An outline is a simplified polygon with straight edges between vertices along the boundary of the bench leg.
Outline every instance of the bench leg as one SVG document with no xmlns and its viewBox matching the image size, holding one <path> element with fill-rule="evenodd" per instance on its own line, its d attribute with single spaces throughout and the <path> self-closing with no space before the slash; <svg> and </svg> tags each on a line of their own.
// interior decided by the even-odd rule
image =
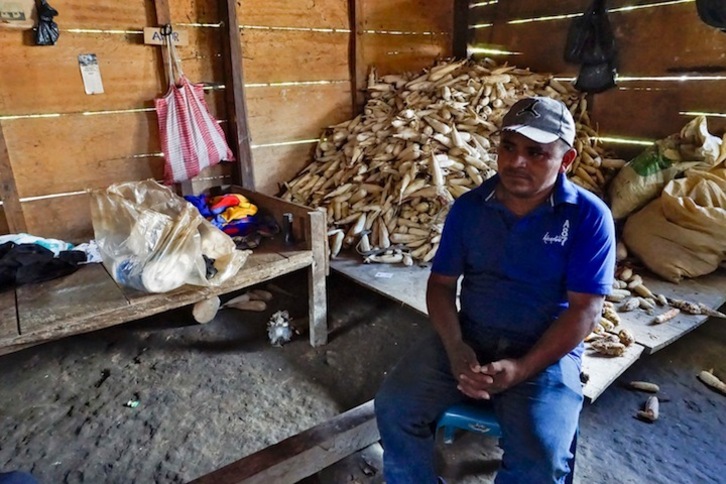
<svg viewBox="0 0 726 484">
<path fill-rule="evenodd" d="M 308 271 L 309 317 L 310 343 L 313 346 L 320 346 L 326 344 L 328 339 L 327 314 L 326 279 L 327 255 L 325 248 L 326 238 L 326 221 L 324 212 L 315 211 L 310 213 L 310 238 L 313 257 L 313 262 Z"/>
</svg>

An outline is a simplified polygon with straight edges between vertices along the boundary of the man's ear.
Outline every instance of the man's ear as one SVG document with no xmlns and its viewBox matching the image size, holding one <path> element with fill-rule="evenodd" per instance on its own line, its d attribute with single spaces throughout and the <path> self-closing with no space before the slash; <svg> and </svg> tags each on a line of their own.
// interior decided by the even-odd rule
<svg viewBox="0 0 726 484">
<path fill-rule="evenodd" d="M 569 166 L 573 163 L 577 156 L 577 151 L 573 148 L 569 148 L 563 155 L 562 159 L 562 163 L 560 168 L 559 173 L 565 173 Z"/>
</svg>

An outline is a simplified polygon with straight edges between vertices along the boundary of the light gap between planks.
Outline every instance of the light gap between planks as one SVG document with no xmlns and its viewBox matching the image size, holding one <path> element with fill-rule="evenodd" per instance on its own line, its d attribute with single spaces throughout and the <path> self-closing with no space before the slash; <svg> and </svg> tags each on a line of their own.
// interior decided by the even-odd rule
<svg viewBox="0 0 726 484">
<path fill-rule="evenodd" d="M 0 121 L 7 121 L 27 119 L 56 118 L 67 116 L 76 116 L 80 115 L 85 116 L 108 115 L 119 114 L 129 114 L 145 112 L 153 112 L 156 108 L 147 107 L 142 108 L 136 108 L 109 110 L 91 111 L 85 111 L 62 113 L 37 113 L 14 115 L 0 115 Z M 245 88 L 280 87 L 310 86 L 323 85 L 329 85 L 349 83 L 349 80 L 327 80 L 305 81 L 276 82 L 262 83 L 255 83 L 245 84 Z M 209 91 L 220 91 L 226 89 L 225 85 L 221 84 L 219 85 L 204 86 L 202 90 Z M 219 123 L 223 123 L 227 120 L 218 120 Z"/>
<path fill-rule="evenodd" d="M 686 3 L 692 3 L 696 0 L 669 0 L 667 1 L 660 1 L 652 3 L 633 5 L 608 9 L 608 13 L 628 13 L 640 10 L 652 8 L 659 8 Z M 520 24 L 565 20 L 582 16 L 583 12 L 555 15 L 528 18 L 516 19 L 505 22 L 513 25 Z M 482 23 L 467 26 L 472 30 L 477 29 L 489 28 L 493 27 L 494 23 Z"/>
</svg>

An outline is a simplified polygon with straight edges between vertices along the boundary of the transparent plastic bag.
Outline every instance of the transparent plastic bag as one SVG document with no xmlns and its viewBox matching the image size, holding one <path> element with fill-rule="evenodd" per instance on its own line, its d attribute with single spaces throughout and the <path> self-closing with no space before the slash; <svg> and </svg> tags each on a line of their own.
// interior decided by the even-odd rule
<svg viewBox="0 0 726 484">
<path fill-rule="evenodd" d="M 189 203 L 165 187 L 151 180 L 115 184 L 104 190 L 91 191 L 91 212 L 96 241 L 105 266 L 117 283 L 140 291 L 158 293 L 171 291 L 185 284 L 200 286 L 216 286 L 233 276 L 241 268 L 250 252 L 237 250 L 231 238 L 212 225 Z M 213 262 L 213 270 L 209 271 L 205 257 Z"/>
</svg>

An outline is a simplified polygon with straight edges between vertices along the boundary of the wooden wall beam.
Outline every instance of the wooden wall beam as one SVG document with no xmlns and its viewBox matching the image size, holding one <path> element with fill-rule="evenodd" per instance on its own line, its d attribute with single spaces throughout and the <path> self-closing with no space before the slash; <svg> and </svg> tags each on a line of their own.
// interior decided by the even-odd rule
<svg viewBox="0 0 726 484">
<path fill-rule="evenodd" d="M 5 142 L 2 125 L 0 123 L 0 197 L 2 200 L 9 231 L 13 233 L 27 232 L 26 223 L 19 197 L 7 146 Z"/>
<path fill-rule="evenodd" d="M 249 134 L 247 110 L 245 95 L 243 69 L 241 38 L 237 10 L 237 2 L 233 0 L 220 0 L 220 10 L 226 31 L 222 36 L 224 49 L 225 81 L 229 129 L 233 142 L 233 149 L 237 158 L 237 168 L 234 175 L 240 185 L 251 190 L 255 189 L 252 155 Z"/>
<path fill-rule="evenodd" d="M 379 435 L 376 424 L 373 401 L 371 400 L 330 420 L 301 433 L 194 480 L 191 484 L 221 484 L 252 483 L 267 484 L 271 483 L 284 484 L 294 483 L 314 474 L 349 455 L 378 441 Z"/>
<path fill-rule="evenodd" d="M 454 5 L 453 32 L 453 39 L 452 52 L 454 57 L 462 59 L 467 57 L 467 47 L 469 42 L 470 36 L 468 25 L 469 23 L 469 6 L 470 0 L 453 0 Z"/>
<path fill-rule="evenodd" d="M 348 0 L 350 33 L 349 48 L 349 62 L 351 85 L 352 107 L 352 115 L 355 116 L 361 111 L 365 101 L 365 91 L 367 84 L 367 71 L 364 57 L 363 46 L 363 38 L 365 27 L 363 0 Z"/>
<path fill-rule="evenodd" d="M 154 0 L 154 4 L 157 26 L 163 26 L 161 25 L 171 24 L 171 12 L 168 0 Z M 165 72 L 165 64 L 167 61 L 167 49 L 166 45 L 162 45 L 161 50 L 161 62 L 162 72 Z M 166 85 L 161 86 L 162 90 L 161 92 L 166 92 Z M 168 82 L 167 76 L 164 75 L 165 82 Z"/>
</svg>

